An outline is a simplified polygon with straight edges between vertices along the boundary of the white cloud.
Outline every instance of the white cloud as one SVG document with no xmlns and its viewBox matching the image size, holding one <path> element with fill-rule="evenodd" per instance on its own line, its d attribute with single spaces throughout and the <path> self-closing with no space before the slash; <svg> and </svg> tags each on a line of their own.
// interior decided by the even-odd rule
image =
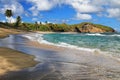
<svg viewBox="0 0 120 80">
<path fill-rule="evenodd" d="M 1 7 L 0 8 L 1 12 L 0 13 L 4 14 L 6 9 L 11 9 L 13 11 L 14 15 L 18 15 L 16 16 L 21 15 L 22 15 L 24 11 L 24 9 L 22 5 L 16 0 L 10 0 L 12 1 L 8 0 L 0 0 L 0 3 Z"/>
<path fill-rule="evenodd" d="M 74 10 L 75 8 L 76 12 L 76 18 L 79 19 L 84 19 L 89 20 L 87 19 L 92 19 L 91 13 L 92 14 L 93 13 L 100 17 L 105 16 L 107 12 L 107 17 L 110 17 L 115 18 L 120 20 L 120 0 L 66 0 L 67 3 L 64 4 L 68 4 L 72 6 Z"/>
<path fill-rule="evenodd" d="M 48 10 L 52 9 L 55 4 L 55 2 L 54 1 L 56 0 L 53 0 L 52 2 L 48 0 L 27 0 L 34 3 L 33 4 L 34 6 L 29 9 L 33 10 L 36 9 L 42 11 Z"/>
<path fill-rule="evenodd" d="M 37 21 L 39 19 L 35 18 L 32 18 L 32 21 Z"/>
<path fill-rule="evenodd" d="M 75 9 L 76 13 L 79 13 L 83 16 L 85 16 L 84 20 L 85 18 L 88 19 L 88 14 L 89 16 L 89 20 L 90 19 L 93 17 L 89 15 L 91 14 L 92 13 L 97 13 L 103 10 L 104 9 L 100 6 L 97 6 L 99 5 L 92 2 L 94 0 L 26 0 L 29 2 L 33 5 L 30 9 L 32 11 L 33 15 L 34 16 L 38 16 L 40 10 L 41 11 L 46 11 L 50 10 L 55 7 L 59 5 L 64 5 L 62 4 L 69 5 L 74 9 Z M 78 16 L 78 14 L 75 15 Z M 81 20 L 83 18 L 82 16 Z"/>
<path fill-rule="evenodd" d="M 91 13 L 98 13 L 102 11 L 103 9 L 103 8 L 95 3 L 94 4 L 93 6 L 93 2 L 90 0 L 71 0 L 70 2 L 69 0 L 69 5 L 70 5 L 75 9 L 77 14 L 76 15 L 76 19 L 81 20 L 88 20 L 92 19 Z"/>
<path fill-rule="evenodd" d="M 16 19 L 12 17 L 11 18 L 11 23 L 15 23 L 16 21 Z"/>
<path fill-rule="evenodd" d="M 116 18 L 120 19 L 120 9 L 118 8 L 112 8 L 107 10 L 108 14 L 108 17 L 115 18 Z"/>
<path fill-rule="evenodd" d="M 110 0 L 110 6 L 113 7 L 119 7 L 120 9 L 120 0 Z"/>
<path fill-rule="evenodd" d="M 107 17 L 111 17 L 113 18 L 120 19 L 119 16 L 120 18 L 120 0 L 23 0 L 25 2 L 30 2 L 27 4 L 31 4 L 33 6 L 29 7 L 29 9 L 32 13 L 33 16 L 37 16 L 39 15 L 41 11 L 47 11 L 52 9 L 57 6 L 63 7 L 61 6 L 64 5 L 68 5 L 73 9 L 76 11 L 75 18 L 78 19 L 82 20 L 83 19 L 85 20 L 92 19 L 92 15 L 93 13 L 100 17 L 107 15 Z M 24 13 L 25 12 L 25 15 L 28 16 L 29 16 L 24 10 L 23 6 L 21 5 L 19 1 L 22 1 L 20 0 L 0 0 L 0 13 L 4 13 L 6 9 L 12 9 L 14 13 L 15 14 L 20 15 Z M 29 12 L 30 16 L 32 15 Z"/>
<path fill-rule="evenodd" d="M 88 14 L 84 14 L 78 13 L 77 12 L 76 19 L 81 20 L 88 20 L 92 19 L 92 16 Z"/>
<path fill-rule="evenodd" d="M 70 2 L 69 0 L 69 5 L 71 5 L 77 12 L 84 13 L 94 13 L 98 12 L 102 10 L 102 7 L 99 6 L 94 4 L 94 6 L 91 1 L 92 0 L 71 0 Z"/>
<path fill-rule="evenodd" d="M 48 0 L 27 0 L 27 1 L 32 3 L 33 6 L 28 10 L 31 10 L 33 14 L 33 16 L 38 16 L 40 10 L 41 11 L 46 11 L 50 10 L 58 4 L 58 1 L 56 0 L 50 0 L 52 1 Z"/>
<path fill-rule="evenodd" d="M 12 17 L 8 18 L 7 16 L 6 18 L 9 23 L 15 23 L 16 21 L 16 19 Z"/>
</svg>

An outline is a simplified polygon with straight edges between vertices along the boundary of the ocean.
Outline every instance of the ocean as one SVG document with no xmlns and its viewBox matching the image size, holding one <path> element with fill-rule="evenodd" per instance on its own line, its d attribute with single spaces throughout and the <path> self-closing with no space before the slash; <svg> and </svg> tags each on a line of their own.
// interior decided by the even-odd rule
<svg viewBox="0 0 120 80">
<path fill-rule="evenodd" d="M 31 40 L 38 41 L 40 43 L 52 45 L 56 46 L 65 47 L 69 48 L 82 50 L 96 52 L 107 54 L 117 57 L 120 57 L 120 33 L 80 33 L 76 34 L 78 33 L 74 34 L 60 33 L 42 34 L 36 33 L 30 33 L 32 34 L 27 34 L 23 36 L 26 37 L 30 39 Z"/>
<path fill-rule="evenodd" d="M 119 59 L 120 61 L 119 53 L 120 55 L 120 43 L 119 45 L 120 39 L 120 34 L 118 33 L 106 33 L 102 34 L 98 33 L 93 34 L 87 33 L 74 34 L 62 33 L 41 34 L 37 33 L 30 33 L 28 34 L 24 34 L 10 35 L 9 37 L 2 39 L 0 39 L 0 46 L 2 47 L 6 47 L 14 49 L 23 52 L 27 54 L 34 55 L 36 60 L 40 62 L 36 66 L 28 68 L 18 71 L 13 71 L 9 72 L 4 76 L 0 76 L 0 80 L 51 80 L 84 80 L 120 80 L 120 63 Z M 40 45 L 42 47 L 37 47 L 35 42 L 35 45 L 34 42 L 30 45 L 29 46 L 30 40 L 39 42 L 41 44 L 46 44 L 53 45 L 59 47 L 65 47 L 65 49 L 59 49 L 61 48 L 58 49 L 63 51 L 56 51 L 52 50 L 57 48 L 54 48 L 51 50 L 45 48 Z M 106 55 L 110 55 L 111 56 L 106 56 Z"/>
</svg>

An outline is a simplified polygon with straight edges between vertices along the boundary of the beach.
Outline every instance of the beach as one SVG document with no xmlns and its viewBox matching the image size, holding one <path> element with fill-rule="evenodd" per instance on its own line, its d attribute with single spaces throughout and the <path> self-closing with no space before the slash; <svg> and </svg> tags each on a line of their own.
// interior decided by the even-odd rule
<svg viewBox="0 0 120 80">
<path fill-rule="evenodd" d="M 2 40 L 1 39 L 2 47 L 4 44 L 4 47 L 9 47 L 13 49 L 21 51 L 28 54 L 33 55 L 37 58 L 34 59 L 38 61 L 41 62 L 37 65 L 33 67 L 24 69 L 23 70 L 10 72 L 10 73 L 0 77 L 1 80 L 31 80 L 29 79 L 38 80 L 60 80 L 83 80 L 81 79 L 90 80 L 119 80 L 120 78 L 120 61 L 113 57 L 107 56 L 109 55 L 102 54 L 96 51 L 92 52 L 90 51 L 80 50 L 72 48 L 63 47 L 47 44 L 41 43 L 35 42 L 37 41 L 32 41 L 26 38 L 22 37 L 20 36 L 22 35 L 12 35 L 7 38 Z M 11 41 L 11 38 L 14 41 L 10 42 L 7 41 Z M 3 43 L 4 42 L 6 43 Z"/>
<path fill-rule="evenodd" d="M 120 0 L 10 0 L 12 1 L 6 0 L 0 0 L 0 80 L 120 80 Z"/>
<path fill-rule="evenodd" d="M 11 49 L 10 48 L 0 47 L 0 75 L 4 75 L 11 71 L 18 71 L 25 68 L 35 66 L 38 62 L 34 60 L 35 57 L 31 55 L 28 55 L 22 52 Z M 0 36 L 1 40 L 3 38 L 9 37 L 9 35 L 14 34 L 22 34 L 26 32 L 24 31 L 14 29 L 10 29 L 0 28 Z"/>
<path fill-rule="evenodd" d="M 51 73 L 52 72 L 47 73 L 46 76 L 43 77 L 42 80 L 47 79 L 51 79 L 55 80 L 59 78 L 61 79 L 59 80 L 64 80 L 68 79 L 75 80 L 80 80 L 84 79 L 89 80 L 118 80 L 120 79 L 119 75 L 120 77 L 120 61 L 114 57 L 112 57 L 109 55 L 101 54 L 100 52 L 96 51 L 92 52 L 83 50 L 73 49 L 64 47 L 60 47 L 53 45 L 48 45 L 40 43 L 33 41 L 32 40 L 29 44 L 29 46 L 32 46 L 46 50 L 50 50 L 51 52 L 51 50 L 57 52 L 60 56 L 59 55 L 60 59 L 58 57 L 56 60 L 56 57 L 52 56 L 53 60 L 55 59 L 55 62 L 53 61 L 55 70 Z M 55 76 L 57 74 L 61 74 L 59 75 L 63 74 L 61 75 L 63 76 L 53 77 L 53 75 Z M 61 67 L 54 65 L 54 64 L 59 64 L 63 66 Z M 56 73 L 57 70 L 60 73 Z M 52 63 L 53 62 L 49 63 L 52 64 Z"/>
<path fill-rule="evenodd" d="M 35 57 L 31 55 L 28 55 L 24 53 L 14 50 L 7 48 L 0 47 L 0 65 L 1 63 L 0 68 L 0 75 L 3 75 L 7 73 L 7 72 L 14 71 L 18 71 L 22 69 L 34 66 L 39 62 L 34 61 L 34 59 Z"/>
<path fill-rule="evenodd" d="M 9 36 L 11 34 L 20 34 L 25 33 L 25 31 L 14 29 L 12 29 L 8 28 L 10 29 L 6 28 L 0 28 L 0 38 L 4 38 Z"/>
</svg>

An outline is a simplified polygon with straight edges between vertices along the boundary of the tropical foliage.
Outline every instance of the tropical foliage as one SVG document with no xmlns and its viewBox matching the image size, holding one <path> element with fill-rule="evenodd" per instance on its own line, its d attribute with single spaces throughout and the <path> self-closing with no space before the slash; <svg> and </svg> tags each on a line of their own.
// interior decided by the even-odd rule
<svg viewBox="0 0 120 80">
<path fill-rule="evenodd" d="M 65 23 L 61 24 L 58 24 L 48 23 L 48 21 L 45 21 L 45 24 L 42 24 L 40 21 L 39 25 L 37 22 L 33 23 L 21 23 L 21 17 L 19 16 L 17 16 L 16 21 L 15 23 L 10 23 L 12 24 L 6 23 L 0 23 L 0 26 L 7 27 L 5 26 L 12 28 L 16 28 L 29 31 L 45 31 L 60 32 L 85 32 L 81 30 L 86 30 L 92 28 L 90 29 L 97 27 L 95 28 L 103 30 L 103 32 L 114 32 L 115 30 L 107 26 L 102 25 L 98 24 L 88 23 L 90 22 L 84 22 L 80 24 L 69 25 Z M 8 10 L 8 8 L 5 12 L 5 16 L 9 18 L 12 16 L 13 16 L 12 10 Z"/>
<path fill-rule="evenodd" d="M 19 15 L 16 19 L 15 27 L 18 28 L 21 22 L 21 17 Z"/>
<path fill-rule="evenodd" d="M 43 24 L 38 24 L 37 22 L 33 23 L 21 23 L 21 19 L 19 15 L 17 18 L 17 19 L 16 23 L 7 24 L 5 23 L 0 23 L 0 26 L 4 26 L 2 27 L 8 26 L 12 28 L 17 28 L 22 30 L 33 31 L 45 31 L 60 32 L 82 32 L 80 31 L 82 27 L 83 28 L 86 28 L 82 26 L 86 25 L 84 24 L 89 24 L 93 26 L 94 27 L 100 28 L 100 29 L 105 31 L 106 32 L 114 32 L 114 29 L 111 28 L 107 26 L 96 24 L 86 22 L 79 24 L 69 25 L 64 23 L 62 24 L 55 24 L 51 23 Z"/>
<path fill-rule="evenodd" d="M 5 16 L 8 17 L 9 20 L 7 21 L 11 23 L 10 17 L 14 15 L 13 14 L 12 10 L 7 9 L 5 12 Z"/>
</svg>

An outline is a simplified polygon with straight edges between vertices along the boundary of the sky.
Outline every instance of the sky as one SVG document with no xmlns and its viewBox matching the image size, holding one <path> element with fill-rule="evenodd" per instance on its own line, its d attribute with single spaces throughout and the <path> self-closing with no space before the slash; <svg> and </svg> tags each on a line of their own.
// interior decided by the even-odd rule
<svg viewBox="0 0 120 80">
<path fill-rule="evenodd" d="M 31 22 L 33 23 L 37 21 L 42 22 L 49 21 L 47 22 L 58 23 L 76 24 L 83 22 L 90 22 L 98 24 L 101 24 L 112 27 L 113 28 L 118 31 L 120 31 L 120 0 L 0 0 L 0 20 L 1 22 L 5 22 L 7 18 L 6 17 L 4 14 L 7 8 L 12 10 L 14 15 L 11 18 L 12 22 L 15 22 L 17 16 L 21 16 L 23 22 Z"/>
</svg>

